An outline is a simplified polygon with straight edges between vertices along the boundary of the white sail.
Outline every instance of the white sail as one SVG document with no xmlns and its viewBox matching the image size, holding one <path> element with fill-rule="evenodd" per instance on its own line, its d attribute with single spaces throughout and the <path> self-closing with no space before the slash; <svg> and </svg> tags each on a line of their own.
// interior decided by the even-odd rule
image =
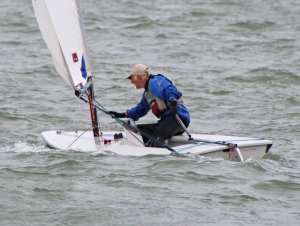
<svg viewBox="0 0 300 226">
<path fill-rule="evenodd" d="M 80 10 L 79 1 L 77 0 L 32 0 L 33 7 L 40 30 L 48 48 L 51 53 L 55 67 L 57 71 L 70 86 L 75 87 L 81 84 L 84 85 L 91 74 L 91 68 L 87 53 L 82 23 L 82 18 Z"/>
</svg>

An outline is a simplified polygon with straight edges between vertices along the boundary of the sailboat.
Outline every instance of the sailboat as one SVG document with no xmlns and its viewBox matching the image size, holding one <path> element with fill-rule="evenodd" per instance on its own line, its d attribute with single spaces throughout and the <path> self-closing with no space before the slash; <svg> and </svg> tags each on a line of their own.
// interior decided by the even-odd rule
<svg viewBox="0 0 300 226">
<path fill-rule="evenodd" d="M 164 143 L 139 130 L 133 122 L 126 121 L 111 117 L 124 127 L 124 131 L 99 131 L 97 112 L 100 111 L 106 114 L 111 114 L 95 99 L 90 60 L 87 51 L 85 39 L 80 5 L 78 0 L 32 0 L 33 7 L 40 31 L 53 59 L 53 63 L 58 73 L 71 88 L 75 92 L 76 96 L 89 105 L 91 120 L 91 129 L 86 131 L 48 131 L 42 132 L 42 136 L 48 146 L 52 148 L 63 150 L 100 151 L 122 155 L 137 156 L 154 155 L 187 154 L 200 155 L 209 157 L 235 161 L 244 161 L 250 158 L 262 157 L 268 152 L 272 145 L 272 141 L 264 138 L 201 134 L 189 134 L 187 130 L 185 134 L 173 137 L 169 139 Z M 147 137 L 155 142 L 161 142 L 160 147 L 146 147 L 143 142 L 142 135 Z"/>
</svg>

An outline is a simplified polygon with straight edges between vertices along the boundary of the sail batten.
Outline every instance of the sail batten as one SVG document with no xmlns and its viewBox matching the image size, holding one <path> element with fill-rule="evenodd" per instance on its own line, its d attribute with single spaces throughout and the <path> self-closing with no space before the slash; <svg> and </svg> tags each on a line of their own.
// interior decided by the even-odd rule
<svg viewBox="0 0 300 226">
<path fill-rule="evenodd" d="M 86 47 L 82 23 L 82 19 L 79 2 L 78 0 L 32 0 L 34 10 L 39 26 L 39 28 L 45 41 L 47 46 L 51 53 L 54 65 L 58 73 L 62 76 L 66 83 L 73 87 L 83 85 L 87 82 L 87 78 L 91 75 L 91 68 Z"/>
</svg>

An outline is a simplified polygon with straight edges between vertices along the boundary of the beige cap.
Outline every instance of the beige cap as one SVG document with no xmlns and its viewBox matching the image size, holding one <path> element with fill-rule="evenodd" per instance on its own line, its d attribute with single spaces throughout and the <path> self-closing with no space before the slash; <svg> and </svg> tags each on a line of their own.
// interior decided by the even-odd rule
<svg viewBox="0 0 300 226">
<path fill-rule="evenodd" d="M 145 66 L 147 65 L 141 64 L 136 64 L 131 70 L 129 76 L 128 75 L 127 79 L 131 79 L 131 76 L 138 75 L 144 75 L 148 76 L 150 75 L 150 71 L 149 67 Z"/>
</svg>

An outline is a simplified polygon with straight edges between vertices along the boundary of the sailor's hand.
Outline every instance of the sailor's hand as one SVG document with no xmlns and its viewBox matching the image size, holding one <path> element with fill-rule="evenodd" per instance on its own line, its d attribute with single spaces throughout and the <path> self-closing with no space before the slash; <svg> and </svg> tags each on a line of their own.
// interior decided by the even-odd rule
<svg viewBox="0 0 300 226">
<path fill-rule="evenodd" d="M 126 118 L 126 114 L 124 113 L 120 113 L 113 111 L 109 111 L 109 114 L 114 117 L 119 118 Z"/>
<path fill-rule="evenodd" d="M 171 104 L 170 109 L 170 113 L 173 117 L 174 116 L 177 114 L 178 110 L 177 109 L 177 105 L 178 103 L 176 99 L 173 100 L 169 103 Z"/>
</svg>

